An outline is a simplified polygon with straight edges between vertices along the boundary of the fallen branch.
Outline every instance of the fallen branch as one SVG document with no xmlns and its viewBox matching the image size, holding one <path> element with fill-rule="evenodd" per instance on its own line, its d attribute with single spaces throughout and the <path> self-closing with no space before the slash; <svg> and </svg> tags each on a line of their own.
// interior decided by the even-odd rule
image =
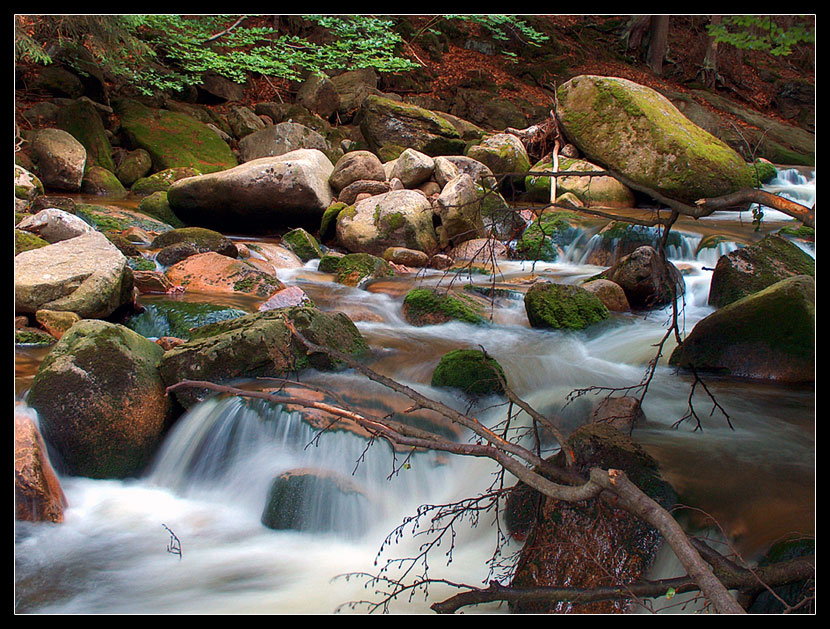
<svg viewBox="0 0 830 629">
<path fill-rule="evenodd" d="M 697 210 L 693 218 L 707 216 L 716 211 L 732 210 L 737 211 L 745 210 L 748 204 L 755 203 L 778 210 L 800 221 L 808 227 L 814 227 L 815 205 L 811 208 L 772 193 L 763 190 L 751 188 L 744 188 L 733 193 L 719 197 L 701 199 L 695 202 Z"/>
</svg>

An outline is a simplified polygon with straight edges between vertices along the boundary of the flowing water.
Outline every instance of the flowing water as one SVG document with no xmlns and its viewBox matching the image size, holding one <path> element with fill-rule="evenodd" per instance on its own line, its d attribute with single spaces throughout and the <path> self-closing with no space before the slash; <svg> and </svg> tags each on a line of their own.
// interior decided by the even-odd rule
<svg viewBox="0 0 830 629">
<path fill-rule="evenodd" d="M 423 504 L 438 505 L 481 494 L 495 481 L 496 466 L 484 460 L 396 452 L 382 442 L 367 448 L 364 438 L 344 431 L 318 433 L 289 409 L 236 397 L 213 398 L 202 402 L 180 418 L 167 437 L 150 470 L 141 478 L 122 481 L 61 477 L 69 505 L 62 525 L 15 523 L 17 613 L 324 614 L 350 610 L 349 602 L 381 599 L 377 586 L 356 573 L 377 573 L 391 559 L 413 557 L 428 538 L 426 519 L 393 534 Z M 349 313 L 375 351 L 369 366 L 463 411 L 468 408 L 466 399 L 428 385 L 441 354 L 458 347 L 483 347 L 502 364 L 512 387 L 536 409 L 557 416 L 566 432 L 580 424 L 597 398 L 587 394 L 566 405 L 569 392 L 589 386 L 618 387 L 639 383 L 665 329 L 670 313 L 623 314 L 581 333 L 529 329 L 521 300 L 521 287 L 534 276 L 573 283 L 602 270 L 584 262 L 591 239 L 587 236 L 558 263 L 503 262 L 494 280 L 503 291 L 492 303 L 493 326 L 453 323 L 416 329 L 401 318 L 401 296 L 416 283 L 448 283 L 451 278 L 437 272 L 376 282 L 363 289 L 343 287 L 317 271 L 315 260 L 300 269 L 279 272 L 282 281 L 302 287 L 320 308 Z M 774 540 L 791 533 L 814 534 L 815 494 L 814 390 L 712 377 L 706 384 L 729 415 L 728 423 L 701 394 L 693 399 L 702 419 L 702 431 L 678 420 L 687 412 L 691 379 L 665 365 L 673 345 L 668 344 L 643 406 L 647 421 L 636 427 L 632 436 L 652 454 L 691 512 L 690 523 L 712 515 L 744 556 L 755 559 Z M 752 216 L 720 215 L 675 227 L 685 237 L 672 256 L 687 281 L 683 320 L 686 331 L 713 310 L 706 304 L 711 271 L 719 255 L 781 227 L 787 217 L 768 210 L 760 232 L 753 231 Z M 430 555 L 429 576 L 481 587 L 491 576 L 487 562 L 496 549 L 496 531 L 491 514 L 483 514 L 476 527 L 464 520 Z M 310 469 L 323 471 L 349 487 L 342 493 L 321 489 L 309 506 L 308 526 L 302 531 L 271 530 L 260 521 L 271 480 L 285 471 Z M 304 384 L 321 386 L 378 415 L 403 412 L 408 403 L 352 372 L 302 374 Z M 428 613 L 430 604 L 456 593 L 450 587 L 437 584 L 391 603 L 395 613 Z M 815 178 L 787 169 L 770 185 L 809 205 L 815 195 Z M 44 350 L 19 349 L 16 354 L 16 396 L 23 397 Z M 469 410 L 484 422 L 494 426 L 504 418 L 505 406 L 487 398 Z M 703 234 L 728 234 L 734 239 L 696 257 L 694 251 Z M 676 563 L 668 553 L 660 558 L 652 576 L 678 575 Z M 453 280 L 488 285 L 494 279 L 476 274 Z M 467 613 L 500 613 L 503 606 L 486 604 Z M 513 541 L 501 550 L 504 557 L 519 549 Z M 424 567 L 418 564 L 408 577 L 421 577 Z M 451 430 L 436 421 L 434 430 Z"/>
</svg>

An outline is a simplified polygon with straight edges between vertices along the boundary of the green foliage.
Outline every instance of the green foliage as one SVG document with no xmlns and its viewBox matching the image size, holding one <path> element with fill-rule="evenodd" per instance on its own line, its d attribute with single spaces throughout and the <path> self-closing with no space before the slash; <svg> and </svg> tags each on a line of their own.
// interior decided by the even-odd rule
<svg viewBox="0 0 830 629">
<path fill-rule="evenodd" d="M 730 44 L 740 49 L 765 51 L 776 56 L 785 56 L 793 53 L 793 48 L 801 44 L 815 44 L 815 30 L 808 16 L 801 16 L 799 23 L 783 26 L 775 20 L 781 16 L 736 15 L 738 16 L 724 16 L 720 24 L 709 24 L 707 29 L 717 42 Z"/>
<path fill-rule="evenodd" d="M 539 46 L 550 38 L 536 30 L 514 15 L 498 15 L 482 14 L 480 15 L 445 15 L 444 17 L 450 19 L 457 19 L 481 25 L 490 33 L 494 40 L 505 42 L 509 40 L 511 35 L 517 37 L 526 43 L 533 46 Z"/>
<path fill-rule="evenodd" d="M 402 71 L 416 67 L 415 63 L 397 55 L 396 48 L 403 42 L 392 28 L 392 22 L 372 16 L 304 16 L 308 23 L 322 28 L 325 42 L 310 41 L 298 36 L 282 34 L 273 28 L 247 25 L 248 16 L 208 15 L 186 17 L 181 15 L 144 15 L 112 16 L 31 16 L 28 23 L 16 22 L 15 59 L 45 63 L 53 61 L 44 49 L 47 43 L 56 39 L 67 49 L 83 47 L 94 56 L 103 69 L 115 78 L 132 83 L 143 92 L 149 94 L 161 90 L 179 90 L 200 83 L 205 72 L 212 72 L 241 84 L 251 73 L 300 81 L 307 71 L 345 70 L 370 67 L 382 72 Z"/>
</svg>

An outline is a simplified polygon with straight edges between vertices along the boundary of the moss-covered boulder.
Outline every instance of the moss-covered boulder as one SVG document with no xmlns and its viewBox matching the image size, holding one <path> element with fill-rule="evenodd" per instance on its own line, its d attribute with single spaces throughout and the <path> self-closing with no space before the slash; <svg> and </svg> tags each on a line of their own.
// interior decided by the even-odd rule
<svg viewBox="0 0 830 629">
<path fill-rule="evenodd" d="M 363 530 L 368 523 L 368 495 L 350 479 L 323 469 L 300 468 L 286 471 L 275 478 L 270 486 L 261 518 L 262 524 L 270 529 L 315 532 L 334 532 L 347 534 Z"/>
<path fill-rule="evenodd" d="M 458 349 L 444 354 L 432 374 L 431 383 L 432 387 L 442 387 L 458 389 L 471 396 L 480 396 L 504 393 L 503 383 L 506 379 L 503 369 L 497 361 L 480 350 L 468 349 Z"/>
<path fill-rule="evenodd" d="M 576 285 L 569 285 L 544 282 L 533 285 L 527 292 L 524 300 L 526 313 L 531 327 L 580 330 L 606 319 L 609 315 L 608 309 L 596 295 Z"/>
<path fill-rule="evenodd" d="M 523 178 L 524 173 L 530 171 L 531 163 L 523 143 L 515 134 L 500 133 L 485 137 L 479 144 L 469 146 L 465 152 L 466 156 L 485 165 L 496 175 L 511 175 L 515 177 Z"/>
<path fill-rule="evenodd" d="M 170 416 L 171 403 L 165 392 L 158 368 L 163 351 L 158 345 L 123 326 L 96 320 L 82 320 L 71 327 L 44 359 L 35 376 L 27 400 L 28 404 L 38 412 L 44 439 L 59 452 L 62 470 L 67 474 L 99 478 L 122 478 L 139 474 L 149 462 L 160 442 Z"/>
<path fill-rule="evenodd" d="M 402 308 L 403 315 L 407 322 L 415 326 L 435 325 L 457 320 L 468 323 L 477 324 L 483 324 L 488 321 L 483 308 L 479 302 L 470 295 L 456 290 L 425 287 L 410 290 L 404 297 Z"/>
<path fill-rule="evenodd" d="M 752 171 L 737 152 L 683 116 L 671 102 L 655 90 L 622 78 L 580 75 L 558 87 L 558 113 L 564 132 L 589 160 L 621 174 L 634 184 L 683 202 L 692 204 L 698 199 L 724 195 L 753 184 Z"/>
<path fill-rule="evenodd" d="M 81 190 L 84 194 L 113 197 L 123 197 L 127 196 L 128 192 L 113 172 L 99 165 L 91 165 L 86 168 L 81 186 Z"/>
<path fill-rule="evenodd" d="M 115 173 L 119 180 L 126 188 L 130 188 L 136 181 L 150 174 L 152 167 L 152 158 L 146 150 L 139 148 L 126 153 L 116 168 Z"/>
<path fill-rule="evenodd" d="M 742 247 L 720 257 L 712 275 L 708 303 L 716 307 L 721 307 L 769 286 L 783 279 L 799 275 L 808 275 L 815 276 L 815 259 L 786 238 L 771 233 L 754 245 Z"/>
<path fill-rule="evenodd" d="M 346 254 L 339 258 L 334 271 L 336 282 L 349 286 L 359 286 L 368 280 L 385 278 L 394 276 L 395 272 L 391 265 L 381 257 L 365 253 Z"/>
<path fill-rule="evenodd" d="M 351 252 L 364 253 L 380 256 L 388 247 L 399 246 L 420 250 L 431 255 L 437 251 L 438 245 L 435 229 L 433 225 L 433 210 L 429 200 L 424 195 L 412 190 L 395 190 L 362 200 L 338 212 L 336 230 L 338 243 Z"/>
<path fill-rule="evenodd" d="M 160 366 L 162 377 L 168 386 L 186 379 L 225 382 L 238 378 L 265 376 L 279 377 L 307 368 L 328 370 L 339 365 L 326 354 L 310 353 L 292 333 L 285 321 L 290 321 L 301 334 L 314 343 L 357 357 L 365 356 L 369 346 L 352 321 L 342 312 L 324 312 L 312 307 L 292 307 L 256 313 L 207 325 L 194 330 L 189 341 L 166 352 Z M 209 393 L 195 388 L 186 388 L 175 392 L 175 398 L 187 408 Z"/>
<path fill-rule="evenodd" d="M 15 242 L 15 256 L 23 252 L 35 249 L 49 245 L 50 243 L 36 235 L 24 230 L 16 229 L 14 230 Z"/>
<path fill-rule="evenodd" d="M 113 102 L 114 109 L 120 118 L 122 132 L 132 148 L 143 148 L 150 154 L 155 172 L 170 168 L 183 167 L 193 168 L 201 173 L 212 173 L 236 166 L 238 162 L 230 148 L 214 131 L 205 124 L 186 114 L 162 109 L 150 108 L 132 99 L 121 99 Z"/>
<path fill-rule="evenodd" d="M 369 95 L 362 104 L 360 127 L 362 134 L 375 154 L 381 155 L 384 148 L 392 146 L 400 147 L 399 154 L 406 148 L 411 148 L 430 156 L 463 154 L 465 143 L 456 129 L 451 123 L 429 110 L 410 104 L 375 95 Z"/>
<path fill-rule="evenodd" d="M 587 207 L 631 208 L 635 206 L 635 199 L 632 190 L 611 176 L 586 176 L 558 177 L 556 183 L 557 200 L 562 194 L 572 193 Z M 525 190 L 530 201 L 550 203 L 550 176 L 529 174 L 525 178 Z M 587 161 L 565 157 L 559 157 L 559 170 L 586 172 L 603 170 L 602 168 Z M 531 168 L 531 172 L 552 171 L 552 163 L 549 159 L 538 162 Z"/>
<path fill-rule="evenodd" d="M 566 247 L 572 243 L 582 232 L 577 223 L 577 215 L 569 211 L 558 210 L 544 212 L 524 229 L 515 246 L 518 257 L 528 260 L 555 261 L 562 257 Z"/>
<path fill-rule="evenodd" d="M 318 234 L 321 241 L 325 242 L 336 237 L 336 232 L 337 218 L 340 212 L 349 206 L 345 203 L 337 201 L 330 204 L 323 214 L 321 220 Z"/>
<path fill-rule="evenodd" d="M 86 204 L 85 203 L 76 205 L 75 214 L 103 233 L 112 231 L 121 232 L 133 228 L 137 228 L 149 234 L 157 234 L 168 231 L 173 227 L 161 220 L 138 211 L 113 205 Z"/>
<path fill-rule="evenodd" d="M 97 165 L 114 174 L 116 170 L 112 150 L 101 116 L 90 99 L 79 99 L 60 108 L 57 114 L 57 126 L 75 137 L 85 148 L 87 155 L 87 165 Z"/>
<path fill-rule="evenodd" d="M 191 167 L 171 167 L 137 179 L 130 187 L 130 192 L 138 196 L 146 196 L 161 191 L 166 192 L 172 184 L 182 179 L 199 176 L 200 172 L 196 169 Z"/>
<path fill-rule="evenodd" d="M 167 195 L 165 191 L 157 191 L 143 198 L 139 203 L 137 207 L 138 211 L 148 215 L 169 225 L 173 228 L 178 228 L 185 227 L 184 223 L 174 214 L 167 199 Z"/>
<path fill-rule="evenodd" d="M 316 239 L 303 228 L 296 228 L 283 235 L 282 239 L 283 245 L 295 254 L 304 262 L 314 259 L 320 259 L 323 254 L 319 244 Z"/>
<path fill-rule="evenodd" d="M 199 227 L 184 227 L 170 230 L 156 236 L 151 244 L 151 249 L 162 249 L 171 245 L 185 243 L 193 245 L 197 253 L 213 252 L 233 258 L 238 257 L 238 250 L 234 242 L 219 232 Z"/>
<path fill-rule="evenodd" d="M 783 280 L 755 293 L 724 306 L 697 323 L 682 343 L 672 353 L 669 361 L 671 365 L 685 369 L 756 379 L 772 380 L 787 383 L 809 383 L 815 381 L 815 279 L 807 274 Z"/>
<path fill-rule="evenodd" d="M 508 529 L 515 538 L 525 540 L 511 584 L 515 588 L 566 587 L 586 589 L 632 583 L 645 577 L 662 544 L 662 537 L 656 529 L 625 511 L 596 499 L 571 503 L 553 500 L 519 482 L 513 489 L 506 505 L 505 516 Z M 622 470 L 633 484 L 666 509 L 671 509 L 678 500 L 675 491 L 661 476 L 657 463 L 638 443 L 606 422 L 583 425 L 569 437 L 567 443 L 577 460 L 574 471 L 587 477 L 592 467 Z M 525 602 L 510 605 L 513 612 L 524 613 L 623 613 L 632 601 L 618 600 L 579 604 L 570 600 L 561 603 Z M 564 469 L 563 453 L 559 452 L 548 462 Z"/>
</svg>

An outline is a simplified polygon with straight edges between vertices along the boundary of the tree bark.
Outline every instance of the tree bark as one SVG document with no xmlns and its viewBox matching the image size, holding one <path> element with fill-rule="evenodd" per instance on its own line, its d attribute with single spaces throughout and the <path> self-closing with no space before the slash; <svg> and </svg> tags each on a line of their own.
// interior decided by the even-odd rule
<svg viewBox="0 0 830 629">
<path fill-rule="evenodd" d="M 663 62 L 665 58 L 667 49 L 667 43 L 670 15 L 655 15 L 651 17 L 650 32 L 650 41 L 648 50 L 647 63 L 648 67 L 658 76 L 662 76 L 663 72 Z"/>
</svg>

